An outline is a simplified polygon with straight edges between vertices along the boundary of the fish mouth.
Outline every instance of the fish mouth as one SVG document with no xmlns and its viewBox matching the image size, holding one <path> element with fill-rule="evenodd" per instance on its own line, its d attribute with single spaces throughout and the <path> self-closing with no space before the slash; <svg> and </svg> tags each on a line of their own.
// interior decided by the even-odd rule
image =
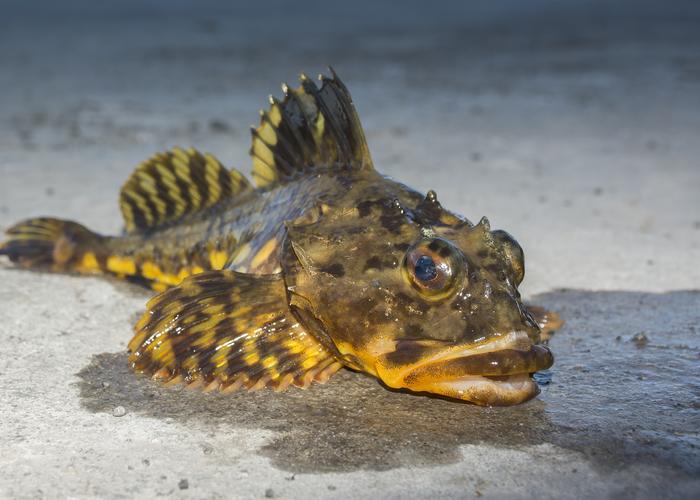
<svg viewBox="0 0 700 500">
<path fill-rule="evenodd" d="M 405 388 L 417 392 L 426 392 L 487 406 L 504 406 L 518 404 L 530 399 L 539 393 L 539 387 L 530 374 L 551 367 L 554 360 L 551 352 L 546 346 L 533 344 L 526 332 L 515 331 L 484 343 L 453 346 L 441 349 L 432 347 L 432 353 L 425 351 L 427 346 L 422 346 L 424 356 L 416 363 L 403 367 L 399 370 L 383 367 L 379 375 L 389 386 Z M 397 349 L 411 349 L 410 345 L 404 344 Z"/>
</svg>

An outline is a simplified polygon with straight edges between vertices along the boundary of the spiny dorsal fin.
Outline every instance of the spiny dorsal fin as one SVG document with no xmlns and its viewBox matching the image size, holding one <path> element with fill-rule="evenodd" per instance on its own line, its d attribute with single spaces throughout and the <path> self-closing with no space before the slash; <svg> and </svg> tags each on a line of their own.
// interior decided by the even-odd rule
<svg viewBox="0 0 700 500">
<path fill-rule="evenodd" d="M 121 189 L 120 206 L 125 221 L 126 231 L 131 232 L 151 228 L 168 221 L 176 220 L 184 215 L 213 205 L 222 199 L 251 189 L 250 183 L 239 171 L 225 169 L 217 159 L 209 154 L 203 154 L 192 148 L 186 150 L 175 148 L 168 152 L 158 153 L 138 166 Z"/>
<path fill-rule="evenodd" d="M 313 381 L 324 382 L 342 366 L 315 338 L 308 334 L 291 312 L 286 301 L 286 289 L 282 275 L 251 275 L 228 271 L 212 271 L 186 278 L 180 285 L 153 298 L 147 305 L 147 311 L 135 327 L 135 335 L 129 344 L 130 361 L 136 371 L 146 373 L 166 382 L 200 386 L 207 390 L 219 389 L 225 393 L 240 388 L 255 389 L 267 387 L 282 391 L 291 384 L 304 388 L 308 387 Z"/>
<path fill-rule="evenodd" d="M 303 73 L 300 78 L 301 86 L 291 90 L 286 84 L 282 87 L 286 97 L 281 101 L 270 97 L 270 110 L 261 113 L 261 125 L 252 131 L 253 138 L 250 152 L 253 160 L 252 175 L 258 187 L 285 181 L 322 167 L 341 167 L 357 169 L 373 169 L 372 162 L 360 122 L 348 91 L 332 70 L 332 78 L 321 76 L 322 85 L 320 89 Z"/>
</svg>

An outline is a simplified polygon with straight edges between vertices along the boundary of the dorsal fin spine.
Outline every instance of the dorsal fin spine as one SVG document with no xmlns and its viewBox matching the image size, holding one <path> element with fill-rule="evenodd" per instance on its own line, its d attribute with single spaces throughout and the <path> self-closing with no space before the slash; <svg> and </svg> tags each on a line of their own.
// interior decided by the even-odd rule
<svg viewBox="0 0 700 500">
<path fill-rule="evenodd" d="M 270 111 L 266 114 L 267 120 L 273 128 L 272 132 L 275 134 L 276 140 L 274 145 L 269 142 L 266 143 L 272 146 L 278 146 L 294 164 L 298 165 L 303 162 L 302 158 L 298 155 L 296 148 L 289 142 L 284 134 L 279 134 L 275 132 L 275 129 L 283 127 L 283 120 L 280 101 L 273 97 L 271 101 L 272 105 Z M 287 160 L 287 165 L 290 170 L 294 169 Z"/>
<path fill-rule="evenodd" d="M 326 117 L 328 117 L 328 122 L 334 133 L 335 137 L 343 137 L 338 133 L 339 127 L 332 112 L 328 108 L 326 104 L 320 97 L 316 86 L 313 81 L 307 78 L 303 78 L 301 82 L 303 91 L 309 95 L 313 96 L 318 108 L 317 112 L 316 123 L 312 130 L 315 142 L 318 146 L 318 156 L 322 158 L 329 156 L 328 151 L 328 146 L 327 141 L 324 141 L 322 136 L 326 125 Z M 335 158 L 339 157 L 338 147 L 342 149 L 342 140 L 335 143 L 336 149 L 331 157 Z"/>
<path fill-rule="evenodd" d="M 323 119 L 325 126 L 325 117 L 328 116 L 328 123 L 333 131 L 335 137 L 339 138 L 343 137 L 342 129 L 335 116 L 328 107 L 326 102 L 319 98 L 318 93 L 318 89 L 313 81 L 307 79 L 302 81 L 302 86 L 304 91 L 314 96 L 320 107 L 319 119 Z M 336 146 L 339 151 L 336 151 L 336 157 L 345 156 L 352 156 L 352 154 L 349 150 L 345 141 L 340 140 L 336 142 Z"/>
<path fill-rule="evenodd" d="M 276 137 L 276 141 L 274 146 L 279 146 L 282 152 L 286 153 L 291 162 L 296 165 L 301 165 L 304 161 L 298 153 L 298 144 L 297 147 L 289 141 L 287 131 L 289 125 L 285 122 L 282 110 L 282 104 L 277 98 L 270 96 L 271 108 L 266 114 L 268 121 L 273 127 L 272 131 Z M 290 171 L 294 169 L 288 160 L 287 165 Z M 292 135 L 292 139 L 298 143 L 296 136 Z M 277 129 L 285 133 L 278 133 Z M 267 143 L 271 146 L 270 142 Z"/>
<path fill-rule="evenodd" d="M 300 87 L 292 89 L 286 84 L 281 85 L 285 96 L 283 102 L 271 97 L 269 112 L 261 112 L 260 124 L 253 134 L 251 153 L 253 160 L 253 177 L 260 188 L 278 182 L 284 182 L 312 173 L 315 169 L 324 170 L 339 168 L 353 170 L 372 169 L 372 163 L 361 126 L 349 94 L 335 74 L 331 78 L 321 77 L 322 85 L 320 89 L 304 74 L 300 74 Z"/>
<path fill-rule="evenodd" d="M 284 158 L 282 154 L 278 154 L 276 160 L 272 160 L 272 164 L 267 164 L 272 168 L 275 164 L 278 170 L 282 170 L 282 172 L 289 175 L 293 173 L 294 169 L 290 163 Z M 257 130 L 253 129 L 252 132 L 253 135 L 260 138 L 262 142 L 264 142 L 266 146 L 272 155 L 271 146 L 276 146 L 279 152 L 286 152 L 285 141 L 279 137 L 275 144 L 269 144 L 260 134 Z"/>
<path fill-rule="evenodd" d="M 273 167 L 274 163 L 273 153 L 269 146 L 265 141 L 261 139 L 260 141 L 255 141 L 253 145 L 253 153 L 260 159 L 268 165 Z M 259 138 L 259 135 L 257 131 L 253 131 L 253 135 Z"/>
<path fill-rule="evenodd" d="M 271 146 L 275 146 L 278 141 L 277 135 L 275 134 L 274 129 L 276 126 L 272 122 L 267 112 L 261 110 L 261 125 L 259 130 L 253 129 L 263 141 L 267 144 Z"/>
<path fill-rule="evenodd" d="M 291 132 L 296 142 L 301 149 L 305 158 L 308 158 L 313 155 L 313 146 L 310 146 L 308 141 L 309 137 L 305 137 L 303 133 L 308 132 L 310 127 L 305 113 L 301 103 L 299 101 L 296 92 L 290 91 L 286 93 L 289 105 L 298 107 L 299 115 L 304 124 L 305 125 L 300 127 L 291 125 L 285 116 L 282 121 Z M 307 163 L 302 166 L 309 166 Z M 313 136 L 311 136 L 311 140 L 313 141 Z"/>
<path fill-rule="evenodd" d="M 330 86 L 344 112 L 346 117 L 350 123 L 354 132 L 358 134 L 357 140 L 358 144 L 352 146 L 359 148 L 360 159 L 362 163 L 361 168 L 372 168 L 372 163 L 364 132 L 358 117 L 354 110 L 353 104 L 348 90 L 344 83 L 340 80 L 332 67 L 328 67 L 333 79 L 325 77 L 321 79 L 324 83 L 328 81 L 335 84 Z M 336 86 L 340 89 L 341 93 L 339 94 Z"/>
</svg>

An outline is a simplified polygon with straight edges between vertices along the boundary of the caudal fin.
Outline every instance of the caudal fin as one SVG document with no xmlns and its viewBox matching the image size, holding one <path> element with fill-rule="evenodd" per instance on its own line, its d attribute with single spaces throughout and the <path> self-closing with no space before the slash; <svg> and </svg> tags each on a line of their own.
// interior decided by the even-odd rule
<svg viewBox="0 0 700 500">
<path fill-rule="evenodd" d="M 0 244 L 0 255 L 7 255 L 11 261 L 28 268 L 47 268 L 60 271 L 68 271 L 91 272 L 99 270 L 98 257 L 102 243 L 103 237 L 74 222 L 52 218 L 42 218 L 29 219 L 16 224 L 7 230 L 7 240 Z"/>
</svg>

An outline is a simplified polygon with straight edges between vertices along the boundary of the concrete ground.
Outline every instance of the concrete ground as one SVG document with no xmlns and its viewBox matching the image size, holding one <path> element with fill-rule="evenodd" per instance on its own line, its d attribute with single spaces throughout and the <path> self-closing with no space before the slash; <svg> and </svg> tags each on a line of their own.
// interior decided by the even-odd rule
<svg viewBox="0 0 700 500">
<path fill-rule="evenodd" d="M 541 377 L 542 396 L 516 408 L 484 408 L 388 391 L 369 378 L 346 371 L 312 390 L 218 396 L 161 387 L 130 374 L 124 352 L 133 324 L 150 294 L 114 280 L 30 273 L 0 261 L 0 496 L 5 498 L 122 497 L 228 498 L 469 497 L 502 498 L 698 498 L 700 494 L 700 87 L 700 11 L 695 2 L 511 1 L 438 5 L 409 2 L 389 8 L 371 2 L 315 3 L 303 10 L 289 2 L 259 2 L 239 8 L 211 2 L 119 2 L 107 6 L 68 0 L 61 2 L 3 2 L 0 29 L 0 230 L 21 218 L 46 214 L 75 219 L 105 233 L 120 231 L 117 190 L 137 163 L 163 148 L 192 145 L 216 154 L 224 163 L 248 170 L 249 126 L 281 80 L 293 81 L 301 69 L 313 74 L 332 63 L 354 95 L 378 169 L 417 188 L 436 190 L 443 204 L 475 221 L 487 214 L 493 226 L 508 229 L 525 247 L 528 270 L 523 292 L 531 301 L 559 311 L 568 323 L 550 342 L 557 364 Z"/>
</svg>

